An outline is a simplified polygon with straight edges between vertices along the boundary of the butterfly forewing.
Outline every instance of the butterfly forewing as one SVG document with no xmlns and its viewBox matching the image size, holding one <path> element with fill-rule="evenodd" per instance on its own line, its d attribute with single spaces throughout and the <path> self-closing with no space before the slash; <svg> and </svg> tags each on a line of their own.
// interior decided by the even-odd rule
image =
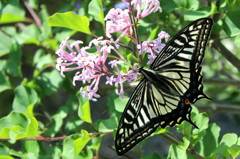
<svg viewBox="0 0 240 159">
<path fill-rule="evenodd" d="M 192 64 L 196 65 L 195 66 L 194 68 L 198 68 L 203 58 L 206 45 L 211 30 L 212 24 L 212 19 L 208 18 L 204 18 L 195 21 L 187 26 L 183 29 L 169 41 L 156 58 L 150 67 L 151 69 L 155 69 L 155 70 L 159 68 L 164 64 L 169 63 L 171 59 L 174 60 L 182 59 L 181 61 L 187 60 L 188 59 L 192 61 Z"/>
<path fill-rule="evenodd" d="M 116 135 L 115 144 L 118 155 L 123 155 L 131 149 L 138 143 L 153 133 L 159 126 L 163 127 L 172 126 L 185 120 L 189 122 L 196 127 L 198 127 L 191 121 L 190 114 L 192 109 L 188 102 L 194 103 L 201 98 L 208 98 L 203 92 L 201 69 L 200 65 L 202 61 L 207 41 L 212 25 L 212 20 L 208 18 L 200 19 L 190 24 L 183 29 L 175 36 L 169 42 L 158 55 L 150 67 L 150 69 L 140 68 L 139 71 L 143 74 L 143 78 L 135 89 L 128 102 L 120 120 Z"/>
</svg>

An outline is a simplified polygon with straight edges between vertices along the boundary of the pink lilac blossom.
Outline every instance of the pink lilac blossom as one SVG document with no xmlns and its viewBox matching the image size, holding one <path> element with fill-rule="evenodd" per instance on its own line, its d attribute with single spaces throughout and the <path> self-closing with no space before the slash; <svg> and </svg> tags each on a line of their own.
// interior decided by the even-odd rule
<svg viewBox="0 0 240 159">
<path fill-rule="evenodd" d="M 159 0 L 134 0 L 128 1 L 124 0 L 123 2 L 128 3 L 128 6 L 130 6 L 129 4 L 130 2 L 133 7 L 130 9 L 135 10 L 137 11 L 136 17 L 137 19 L 141 19 L 145 17 L 154 12 L 158 11 L 162 12 L 162 9 L 161 9 Z"/>
<path fill-rule="evenodd" d="M 106 21 L 106 35 L 108 38 L 112 38 L 112 33 L 116 33 L 117 32 L 121 33 L 121 34 L 114 42 L 117 48 L 119 47 L 118 42 L 121 40 L 123 36 L 126 36 L 132 39 L 134 39 L 133 35 L 132 26 L 137 24 L 139 19 L 141 19 L 147 16 L 153 12 L 160 11 L 162 11 L 158 0 L 123 0 L 123 1 L 126 5 L 129 8 L 123 10 L 118 8 L 116 9 L 114 8 L 109 11 L 104 20 Z M 136 24 L 132 24 L 132 23 L 129 16 L 129 11 L 136 11 L 137 13 L 136 17 L 137 19 Z M 132 7 L 134 8 L 130 8 L 130 6 Z M 128 4 L 131 3 L 131 5 Z"/>
<path fill-rule="evenodd" d="M 109 62 L 109 65 L 111 65 L 111 67 L 116 69 L 117 71 L 117 76 L 116 78 L 113 76 L 105 78 L 107 79 L 106 84 L 108 84 L 112 85 L 113 81 L 115 84 L 115 86 L 118 86 L 119 84 L 120 90 L 116 89 L 116 94 L 119 95 L 120 98 L 124 98 L 127 96 L 124 96 L 124 89 L 123 85 L 124 81 L 130 82 L 137 79 L 138 74 L 138 70 L 136 66 L 133 66 L 132 70 L 129 71 L 125 74 L 121 73 L 120 68 L 119 70 L 118 64 L 121 64 L 121 62 L 116 60 L 113 60 Z"/>
<path fill-rule="evenodd" d="M 143 42 L 139 45 L 136 47 L 140 50 L 139 51 L 140 56 L 143 52 L 150 53 L 147 57 L 148 57 L 149 61 L 147 63 L 148 65 L 152 63 L 156 57 L 164 47 L 166 45 L 162 43 L 162 39 L 166 39 L 164 40 L 167 41 L 169 37 L 169 34 L 164 31 L 162 31 L 158 34 L 158 38 L 151 41 L 145 41 Z"/>
<path fill-rule="evenodd" d="M 137 8 L 137 18 L 140 19 L 141 19 L 149 15 L 150 14 L 159 10 L 161 12 L 162 10 L 160 6 L 160 2 L 157 0 L 133 0 L 132 3 L 134 3 L 136 8 Z"/>
<path fill-rule="evenodd" d="M 59 57 L 57 60 L 56 68 L 60 71 L 62 76 L 65 77 L 64 72 L 71 71 L 77 71 L 73 78 L 73 85 L 76 85 L 76 81 L 81 81 L 89 84 L 86 88 L 81 87 L 80 90 L 81 94 L 88 97 L 91 101 L 95 101 L 101 96 L 97 93 L 99 86 L 100 80 L 102 76 L 106 76 L 107 81 L 106 84 L 114 85 L 121 87 L 115 92 L 121 97 L 126 97 L 123 95 L 124 91 L 123 84 L 126 80 L 129 82 L 136 79 L 138 74 L 135 67 L 126 74 L 122 73 L 121 72 L 118 65 L 122 63 L 117 60 L 113 60 L 108 63 L 111 67 L 117 69 L 117 75 L 109 71 L 106 65 L 106 61 L 109 54 L 113 48 L 109 40 L 104 40 L 101 36 L 100 38 L 94 39 L 90 42 L 88 46 L 79 48 L 83 41 L 77 41 L 70 44 L 66 41 L 70 38 L 66 38 L 60 45 L 60 49 L 55 52 Z M 94 48 L 93 47 L 97 50 L 95 54 L 90 52 L 89 54 L 88 49 Z"/>
<path fill-rule="evenodd" d="M 131 32 L 132 34 L 132 30 L 131 28 L 132 26 L 129 15 L 128 11 L 126 8 L 125 10 L 112 8 L 108 13 L 105 18 L 104 20 L 106 21 L 106 35 L 108 38 L 112 38 L 111 34 L 114 33 L 118 32 L 122 33 L 122 35 L 118 37 L 118 39 L 114 42 L 117 43 L 118 43 L 123 36 L 127 36 L 131 38 L 132 37 Z"/>
<path fill-rule="evenodd" d="M 101 37 L 100 38 L 92 40 L 89 44 L 88 46 L 80 48 L 79 44 L 82 44 L 82 41 L 78 41 L 74 42 L 71 45 L 66 41 L 70 38 L 68 38 L 61 43 L 59 50 L 56 51 L 56 54 L 60 57 L 57 59 L 57 63 L 56 68 L 60 71 L 62 76 L 64 77 L 64 72 L 69 71 L 77 71 L 73 79 L 73 84 L 74 86 L 76 81 L 81 81 L 84 83 L 91 83 L 86 89 L 80 88 L 82 95 L 87 95 L 91 100 L 96 101 L 96 100 L 99 96 L 100 95 L 96 94 L 101 76 L 106 74 L 109 72 L 105 64 L 108 55 L 111 51 L 112 47 L 109 42 L 111 41 L 105 40 Z M 97 51 L 97 54 L 87 52 L 88 48 L 89 49 L 93 47 L 95 47 Z"/>
</svg>

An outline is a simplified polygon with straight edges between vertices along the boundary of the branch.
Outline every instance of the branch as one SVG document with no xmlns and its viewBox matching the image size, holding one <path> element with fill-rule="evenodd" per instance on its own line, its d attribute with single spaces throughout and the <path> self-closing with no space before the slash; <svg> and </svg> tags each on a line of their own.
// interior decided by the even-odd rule
<svg viewBox="0 0 240 159">
<path fill-rule="evenodd" d="M 234 66 L 238 69 L 239 73 L 240 71 L 240 60 L 233 54 L 220 42 L 213 42 L 212 46 L 222 55 Z"/>
<path fill-rule="evenodd" d="M 175 139 L 175 138 L 170 135 L 166 133 L 161 133 L 160 135 L 172 143 L 177 144 L 179 144 L 179 141 Z"/>
<path fill-rule="evenodd" d="M 223 86 L 229 86 L 229 85 L 233 86 L 240 87 L 240 81 L 231 79 L 227 79 L 213 78 L 209 78 L 207 79 L 203 79 L 204 84 L 211 84 Z"/>
<path fill-rule="evenodd" d="M 187 150 L 187 152 L 188 152 L 194 156 L 198 159 L 205 159 L 205 157 L 201 156 L 199 153 L 198 154 L 194 148 L 194 147 L 191 142 Z"/>
<path fill-rule="evenodd" d="M 39 137 L 33 138 L 28 138 L 16 139 L 19 140 L 24 140 L 24 141 L 28 140 L 32 140 L 45 141 L 51 141 L 62 140 L 68 137 L 68 136 L 57 137 L 47 138 L 49 137 L 40 136 Z M 10 138 L 0 138 L 0 141 L 5 141 L 12 140 Z"/>
<path fill-rule="evenodd" d="M 37 26 L 40 28 L 42 27 L 41 20 L 40 19 L 33 9 L 31 8 L 26 0 L 23 0 L 23 3 L 29 12 L 32 16 Z"/>
<path fill-rule="evenodd" d="M 63 140 L 67 138 L 68 137 L 70 136 L 55 137 L 50 137 L 52 138 L 41 136 L 37 136 L 39 137 L 32 138 L 28 138 L 16 139 L 19 140 L 24 140 L 24 141 L 28 140 L 32 140 L 45 141 L 50 141 Z M 113 133 L 113 130 L 109 130 L 109 131 L 102 132 L 92 133 L 88 133 L 88 134 L 91 138 L 95 138 L 100 136 L 101 135 L 105 135 L 111 133 Z M 0 141 L 6 141 L 11 140 L 10 138 L 0 138 Z"/>
<path fill-rule="evenodd" d="M 196 107 L 202 112 L 206 112 L 217 113 L 221 112 L 228 113 L 236 114 L 240 114 L 240 105 L 236 105 L 220 104 L 205 104 L 207 105 L 203 105 Z"/>
</svg>

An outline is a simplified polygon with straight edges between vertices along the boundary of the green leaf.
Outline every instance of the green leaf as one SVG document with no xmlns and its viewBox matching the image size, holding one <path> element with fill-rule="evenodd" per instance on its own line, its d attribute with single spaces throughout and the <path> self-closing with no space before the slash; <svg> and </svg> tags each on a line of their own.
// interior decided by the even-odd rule
<svg viewBox="0 0 240 159">
<path fill-rule="evenodd" d="M 158 33 L 159 29 L 159 26 L 155 27 L 155 28 L 151 30 L 150 35 L 148 39 L 149 41 L 155 39 L 158 35 L 159 31 Z"/>
<path fill-rule="evenodd" d="M 37 103 L 38 97 L 38 96 L 35 90 L 31 88 L 21 85 L 17 87 L 14 92 L 15 94 L 15 96 L 13 102 L 13 110 L 21 112 L 25 112 L 26 111 L 28 106 L 31 105 L 33 105 Z"/>
<path fill-rule="evenodd" d="M 238 35 L 237 35 L 234 41 L 235 45 L 239 48 L 240 48 L 240 34 Z"/>
<path fill-rule="evenodd" d="M 221 144 L 223 144 L 229 147 L 230 147 L 235 144 L 237 144 L 238 138 L 238 136 L 237 135 L 233 133 L 228 133 L 230 134 L 225 134 L 222 139 L 220 143 Z"/>
<path fill-rule="evenodd" d="M 48 11 L 46 5 L 41 5 L 40 18 L 41 16 L 42 25 L 41 32 L 41 36 L 44 40 L 48 40 L 48 39 L 52 34 L 52 30 L 47 21 L 46 20 L 49 16 Z"/>
<path fill-rule="evenodd" d="M 1 143 L 0 144 L 0 156 L 3 155 L 8 155 L 9 153 L 9 148 L 5 145 Z"/>
<path fill-rule="evenodd" d="M 83 136 L 78 139 L 74 141 L 75 155 L 75 157 L 78 155 L 89 141 L 91 138 L 89 136 L 87 131 L 83 130 L 82 129 L 81 134 Z"/>
<path fill-rule="evenodd" d="M 179 0 L 181 1 L 177 0 L 174 0 L 174 1 L 177 5 L 179 7 L 182 9 L 182 8 L 186 8 L 190 10 L 197 10 L 199 5 L 199 1 L 193 0 Z"/>
<path fill-rule="evenodd" d="M 192 133 L 196 134 L 203 130 L 207 129 L 209 125 L 209 118 L 207 113 L 199 113 L 196 107 L 192 106 L 193 110 L 192 108 L 192 116 L 194 120 L 194 121 L 199 128 L 200 129 L 194 129 L 194 132 Z M 195 116 L 193 115 L 196 114 Z"/>
<path fill-rule="evenodd" d="M 177 146 L 176 144 L 172 144 L 169 149 L 169 153 L 167 158 L 170 159 L 174 158 L 178 158 L 180 159 L 180 158 L 184 159 L 187 158 L 187 154 L 186 152 L 188 147 L 190 143 L 189 139 L 188 141 L 184 136 L 182 139 L 183 142 L 180 142 Z"/>
<path fill-rule="evenodd" d="M 130 98 L 116 98 L 114 101 L 114 105 L 115 109 L 119 112 L 123 112 L 124 109 L 129 99 Z"/>
<path fill-rule="evenodd" d="M 184 16 L 184 20 L 192 21 L 197 19 L 206 17 L 210 15 L 212 11 L 211 8 L 207 7 L 203 8 L 202 9 L 197 11 L 190 10 L 186 10 L 183 12 L 185 12 Z"/>
<path fill-rule="evenodd" d="M 218 152 L 216 153 L 221 154 L 221 156 L 229 157 L 229 154 L 228 149 L 232 146 L 237 144 L 238 140 L 238 138 L 236 134 L 230 133 L 229 134 L 225 134 L 220 142 L 220 143 L 215 152 Z"/>
<path fill-rule="evenodd" d="M 115 114 L 116 112 L 116 110 L 114 104 L 114 100 L 120 97 L 117 96 L 119 95 L 114 94 L 116 93 L 113 93 L 109 94 L 107 98 L 109 98 L 107 100 L 107 104 L 108 110 L 111 114 Z"/>
<path fill-rule="evenodd" d="M 36 118 L 34 117 L 33 110 L 34 106 L 33 105 L 29 105 L 31 106 L 28 106 L 27 111 L 23 114 L 27 117 L 28 121 L 28 125 L 26 129 L 26 134 L 25 132 L 26 137 L 35 137 L 39 135 L 38 132 L 38 122 Z"/>
<path fill-rule="evenodd" d="M 233 37 L 231 36 L 235 36 L 240 35 L 240 24 L 239 17 L 235 15 L 238 15 L 240 11 L 240 9 L 236 10 L 231 11 L 231 9 L 226 15 L 223 21 L 223 30 L 228 34 L 226 35 Z"/>
<path fill-rule="evenodd" d="M 18 5 L 12 6 L 14 5 L 8 5 L 5 7 L 0 19 L 0 24 L 11 23 L 16 22 L 20 22 L 25 20 L 24 15 L 25 17 L 25 13 L 23 9 Z"/>
<path fill-rule="evenodd" d="M 199 153 L 204 156 L 209 156 L 213 154 L 218 146 L 218 140 L 220 133 L 220 127 L 215 124 L 211 124 L 206 130 L 205 135 L 204 134 L 203 138 L 198 137 L 199 139 L 198 148 L 196 148 L 200 151 Z"/>
<path fill-rule="evenodd" d="M 2 155 L 1 154 L 0 159 L 15 159 L 13 157 L 6 155 Z"/>
<path fill-rule="evenodd" d="M 240 146 L 238 145 L 232 145 L 228 150 L 230 154 L 231 154 L 233 158 L 237 158 L 240 154 Z"/>
<path fill-rule="evenodd" d="M 63 79 L 60 75 L 58 71 L 54 69 L 54 70 L 50 72 L 46 72 L 44 73 L 40 76 L 38 76 L 37 81 L 38 85 L 42 88 L 42 93 L 43 95 L 47 95 L 48 96 L 53 94 L 58 91 L 61 87 L 63 80 Z M 44 63 L 44 62 L 40 62 L 39 65 L 45 64 Z M 48 59 L 48 57 L 44 58 L 47 59 Z"/>
<path fill-rule="evenodd" d="M 63 145 L 63 151 L 62 155 L 63 159 L 74 159 L 81 151 L 91 138 L 89 136 L 87 131 L 83 130 L 80 132 L 82 132 L 81 135 L 75 134 L 68 137 L 64 140 Z"/>
<path fill-rule="evenodd" d="M 87 17 L 85 16 L 80 16 L 72 12 L 67 12 L 65 13 L 57 13 L 51 16 L 47 19 L 50 26 L 61 27 L 67 28 L 79 31 L 87 34 L 91 34 L 91 32 L 89 28 L 89 21 Z"/>
<path fill-rule="evenodd" d="M 94 155 L 92 149 L 88 146 L 87 146 L 85 151 L 81 152 L 79 156 L 78 155 L 79 159 L 83 159 L 81 158 L 86 159 L 93 159 L 94 157 Z"/>
<path fill-rule="evenodd" d="M 161 6 L 163 11 L 167 13 L 169 13 L 173 11 L 174 10 L 176 10 L 177 6 L 176 2 L 173 1 L 175 0 L 169 0 L 167 1 L 161 1 Z"/>
<path fill-rule="evenodd" d="M 15 5 L 19 5 L 19 0 L 4 0 L 2 1 L 1 1 L 3 6 L 7 4 Z"/>
<path fill-rule="evenodd" d="M 27 128 L 28 123 L 27 119 L 24 114 L 21 113 L 11 112 L 8 116 L 4 117 L 1 119 L 0 120 L 0 138 L 7 138 L 16 139 L 18 134 L 24 134 L 25 130 L 26 126 Z"/>
<path fill-rule="evenodd" d="M 1 36 L 0 41 L 0 57 L 5 55 L 9 53 L 10 51 L 11 46 L 13 42 L 11 38 L 4 33 L 0 31 L 0 38 Z"/>
<path fill-rule="evenodd" d="M 78 92 L 77 95 L 79 102 L 78 116 L 83 120 L 86 122 L 91 123 L 92 123 L 91 117 L 90 104 L 89 99 L 85 98 Z"/>
<path fill-rule="evenodd" d="M 49 134 L 47 135 L 53 137 L 55 134 L 59 132 L 63 124 L 63 120 L 66 116 L 67 118 L 68 113 L 68 109 L 67 106 L 62 106 L 64 107 L 60 107 L 58 111 L 55 115 L 52 116 L 53 123 L 51 127 L 52 128 L 49 128 L 45 133 L 45 134 Z"/>
<path fill-rule="evenodd" d="M 40 45 L 40 38 L 41 40 L 40 33 L 41 35 L 39 28 L 34 24 L 27 26 L 21 33 L 16 36 L 16 38 L 19 44 L 31 44 Z"/>
<path fill-rule="evenodd" d="M 55 63 L 54 62 L 50 54 L 45 54 L 45 51 L 41 49 L 40 49 L 37 51 L 36 52 L 33 59 L 33 64 L 36 65 L 36 69 L 34 71 L 34 77 L 36 77 L 46 68 L 51 64 Z"/>
<path fill-rule="evenodd" d="M 112 117 L 108 119 L 99 121 L 98 126 L 97 126 L 99 131 L 102 132 L 108 131 L 111 130 L 109 131 L 116 129 L 118 125 L 118 123 L 117 119 L 113 114 Z"/>
<path fill-rule="evenodd" d="M 7 116 L 0 119 L 0 138 L 9 138 L 13 140 L 14 140 L 27 137 L 34 137 L 38 136 L 38 125 L 37 121 L 34 116 L 33 117 L 32 110 L 33 106 L 29 106 L 27 112 L 23 113 L 12 112 Z"/>
<path fill-rule="evenodd" d="M 62 152 L 60 148 L 56 146 L 52 146 L 50 147 L 45 151 L 47 151 L 46 154 L 51 154 L 51 159 L 58 159 L 62 158 L 61 154 Z"/>
<path fill-rule="evenodd" d="M 91 150 L 93 150 L 98 151 L 101 145 L 102 137 L 95 137 L 97 138 L 92 138 L 91 141 L 90 146 L 87 146 L 91 148 Z"/>
<path fill-rule="evenodd" d="M 37 141 L 24 141 L 24 147 L 26 151 L 29 158 L 34 159 L 38 159 L 39 153 L 39 146 Z"/>
<path fill-rule="evenodd" d="M 18 43 L 13 43 L 10 49 L 10 56 L 7 62 L 7 72 L 15 77 L 18 77 L 22 75 L 21 70 L 21 58 L 22 54 L 20 46 Z"/>
<path fill-rule="evenodd" d="M 89 6 L 88 9 L 89 7 L 88 13 L 93 16 L 95 20 L 103 24 L 104 25 L 105 23 L 104 18 L 104 14 L 102 5 L 102 1 L 100 0 L 91 0 L 90 4 L 89 2 Z"/>
<path fill-rule="evenodd" d="M 22 159 L 28 159 L 26 154 L 25 154 L 21 151 L 16 151 L 13 149 L 10 150 L 10 155 L 14 155 L 12 156 L 18 157 Z"/>
<path fill-rule="evenodd" d="M 0 93 L 11 88 L 11 83 L 10 85 L 9 77 L 4 73 L 6 72 L 0 71 Z"/>
</svg>

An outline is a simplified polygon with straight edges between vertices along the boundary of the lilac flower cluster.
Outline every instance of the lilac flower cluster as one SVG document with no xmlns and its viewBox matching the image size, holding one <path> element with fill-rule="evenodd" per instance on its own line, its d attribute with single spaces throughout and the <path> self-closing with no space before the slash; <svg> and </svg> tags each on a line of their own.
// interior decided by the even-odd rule
<svg viewBox="0 0 240 159">
<path fill-rule="evenodd" d="M 152 63 L 156 56 L 164 46 L 162 43 L 162 39 L 168 40 L 169 35 L 165 32 L 159 33 L 158 38 L 154 40 L 142 42 L 141 44 L 137 44 L 136 36 L 133 31 L 134 28 L 139 20 L 156 11 L 161 11 L 159 0 L 122 0 L 127 7 L 127 9 L 111 9 L 105 18 L 106 24 L 106 36 L 110 39 L 104 39 L 101 37 L 94 39 L 90 42 L 88 46 L 80 46 L 84 43 L 79 40 L 69 44 L 68 42 L 69 38 L 67 38 L 61 43 L 60 48 L 55 52 L 58 56 L 56 67 L 64 78 L 64 72 L 72 71 L 76 72 L 73 78 L 73 85 L 76 85 L 76 81 L 80 81 L 87 84 L 86 88 L 81 86 L 80 90 L 81 94 L 88 97 L 91 101 L 95 101 L 101 96 L 97 93 L 100 81 L 103 77 L 106 78 L 106 84 L 113 85 L 119 89 L 116 89 L 116 94 L 120 97 L 125 97 L 123 83 L 127 81 L 130 82 L 137 79 L 138 75 L 138 68 L 134 65 L 130 65 L 118 51 L 119 43 L 122 37 L 126 36 L 134 41 L 138 49 L 138 53 L 140 56 L 143 52 L 147 52 L 149 60 L 148 64 Z M 113 40 L 112 34 L 117 32 L 122 34 L 115 40 Z M 130 69 L 124 71 L 120 68 L 124 67 Z M 108 56 L 114 52 L 120 57 L 114 55 Z M 90 51 L 96 49 L 95 53 Z M 134 24 L 132 18 L 134 17 Z"/>
<path fill-rule="evenodd" d="M 141 43 L 142 44 L 137 46 L 137 47 L 139 50 L 139 54 L 142 54 L 143 52 L 150 53 L 147 57 L 148 57 L 149 61 L 146 63 L 150 65 L 153 62 L 157 55 L 165 46 L 166 45 L 162 43 L 162 39 L 165 39 L 165 41 L 168 41 L 169 35 L 169 34 L 164 31 L 162 31 L 158 34 L 158 38 L 151 41 L 145 41 Z"/>
</svg>

